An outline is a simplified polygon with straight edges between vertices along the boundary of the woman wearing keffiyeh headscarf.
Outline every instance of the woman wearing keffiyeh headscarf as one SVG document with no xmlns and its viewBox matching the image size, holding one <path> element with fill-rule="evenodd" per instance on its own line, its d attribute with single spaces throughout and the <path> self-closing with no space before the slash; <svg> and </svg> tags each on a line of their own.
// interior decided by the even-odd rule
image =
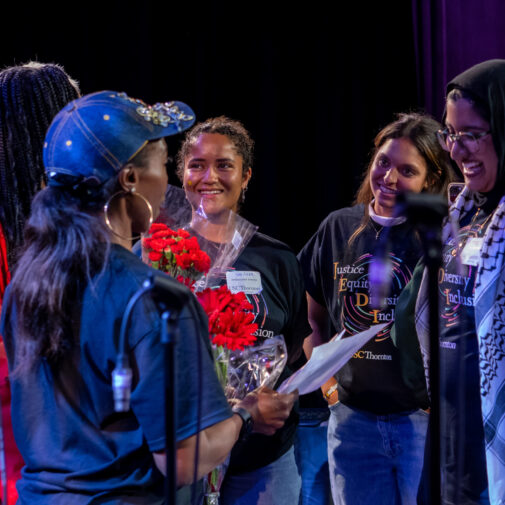
<svg viewBox="0 0 505 505">
<path fill-rule="evenodd" d="M 505 60 L 490 60 L 474 66 L 453 79 L 447 86 L 445 129 L 439 132 L 439 139 L 464 176 L 465 187 L 449 211 L 450 217 L 443 230 L 443 265 L 439 272 L 441 394 L 441 432 L 442 500 L 444 504 L 485 504 L 500 505 L 505 503 L 505 221 Z M 423 280 L 416 306 L 416 327 L 426 367 L 429 360 L 426 284 Z M 451 221 L 459 223 L 459 233 L 452 232 Z"/>
</svg>

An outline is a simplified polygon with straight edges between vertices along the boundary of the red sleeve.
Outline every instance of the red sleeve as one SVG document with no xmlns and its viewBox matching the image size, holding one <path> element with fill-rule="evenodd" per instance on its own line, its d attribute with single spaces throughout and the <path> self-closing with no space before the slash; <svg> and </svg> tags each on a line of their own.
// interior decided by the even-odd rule
<svg viewBox="0 0 505 505">
<path fill-rule="evenodd" d="M 1 418 L 2 430 L 4 439 L 5 457 L 5 462 L 7 478 L 7 485 L 8 505 L 14 505 L 17 500 L 16 482 L 20 477 L 20 472 L 24 463 L 15 443 L 12 430 L 11 409 L 11 399 L 8 375 L 8 370 L 7 359 L 3 342 L 0 337 L 0 386 Z M 5 237 L 1 225 L 0 228 L 0 313 L 1 311 L 2 301 L 5 290 L 10 280 L 10 274 L 7 262 L 7 250 Z M 0 481 L 0 498 L 3 502 L 4 491 Z"/>
<path fill-rule="evenodd" d="M 10 273 L 8 268 L 7 257 L 7 249 L 6 242 L 2 227 L 0 226 L 0 312 L 1 308 L 3 296 L 8 283 L 10 280 Z"/>
</svg>

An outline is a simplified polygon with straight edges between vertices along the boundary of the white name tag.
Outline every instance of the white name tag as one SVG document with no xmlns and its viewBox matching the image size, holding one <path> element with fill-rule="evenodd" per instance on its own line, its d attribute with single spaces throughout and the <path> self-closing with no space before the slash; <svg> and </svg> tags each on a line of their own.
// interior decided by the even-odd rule
<svg viewBox="0 0 505 505">
<path fill-rule="evenodd" d="M 228 271 L 226 274 L 227 285 L 232 293 L 243 292 L 246 294 L 258 294 L 262 291 L 261 274 L 256 271 Z"/>
<path fill-rule="evenodd" d="M 482 247 L 483 241 L 483 237 L 475 237 L 468 239 L 461 253 L 461 260 L 463 264 L 471 266 L 478 266 L 480 257 L 480 251 Z"/>
</svg>

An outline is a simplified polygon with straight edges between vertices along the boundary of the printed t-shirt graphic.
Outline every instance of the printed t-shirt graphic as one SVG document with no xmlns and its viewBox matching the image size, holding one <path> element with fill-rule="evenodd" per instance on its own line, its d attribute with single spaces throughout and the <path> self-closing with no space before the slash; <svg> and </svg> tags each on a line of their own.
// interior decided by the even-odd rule
<svg viewBox="0 0 505 505">
<path fill-rule="evenodd" d="M 405 222 L 382 229 L 381 233 L 388 233 L 389 254 L 393 267 L 393 273 L 386 298 L 386 305 L 382 310 L 372 307 L 370 297 L 369 271 L 371 260 L 378 250 L 377 225 L 368 220 L 362 231 L 349 243 L 349 239 L 362 224 L 365 209 L 363 204 L 333 212 L 323 221 L 318 229 L 299 254 L 307 291 L 316 302 L 327 308 L 336 334 L 345 329 L 347 337 L 378 322 L 390 322 L 378 336 L 370 340 L 336 375 L 338 386 L 339 400 L 348 405 L 378 414 L 402 412 L 419 408 L 419 402 L 416 396 L 417 386 L 406 382 L 402 373 L 400 352 L 390 339 L 390 330 L 393 323 L 398 296 L 407 284 L 421 255 L 422 247 L 412 226 Z"/>
<path fill-rule="evenodd" d="M 394 320 L 395 308 L 398 295 L 412 277 L 412 272 L 400 258 L 391 253 L 388 258 L 391 262 L 392 282 L 389 295 L 384 301 L 385 308 L 381 309 L 373 308 L 380 304 L 374 304 L 370 294 L 369 268 L 373 258 L 373 254 L 367 253 L 360 257 L 351 265 L 340 266 L 338 262 L 334 262 L 335 279 L 337 283 L 338 296 L 343 297 L 342 306 L 341 325 L 346 332 L 346 336 L 355 334 L 364 331 L 373 325 L 388 322 L 387 326 L 374 337 L 375 342 L 380 342 L 389 338 L 391 327 Z"/>
</svg>

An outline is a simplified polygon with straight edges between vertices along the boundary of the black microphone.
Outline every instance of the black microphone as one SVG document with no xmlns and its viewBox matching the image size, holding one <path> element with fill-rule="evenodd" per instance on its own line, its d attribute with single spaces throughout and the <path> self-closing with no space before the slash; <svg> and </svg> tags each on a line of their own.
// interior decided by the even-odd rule
<svg viewBox="0 0 505 505">
<path fill-rule="evenodd" d="M 422 224 L 428 227 L 435 226 L 439 226 L 443 218 L 447 216 L 448 210 L 447 200 L 442 195 L 430 193 L 421 193 L 406 192 L 397 194 L 395 206 L 395 216 L 405 216 L 412 225 Z"/>
<path fill-rule="evenodd" d="M 417 226 L 424 240 L 428 238 L 432 228 L 440 224 L 442 220 L 447 214 L 448 206 L 445 198 L 441 195 L 429 193 L 422 193 L 404 192 L 397 195 L 394 210 L 394 217 L 405 217 L 412 225 Z M 389 255 L 389 233 L 390 227 L 386 227 L 386 232 L 382 234 L 375 250 L 374 256 L 369 268 L 370 300 L 371 307 L 375 309 L 383 309 L 385 305 L 385 300 L 389 292 L 391 281 L 391 261 Z"/>
<path fill-rule="evenodd" d="M 184 286 L 180 283 L 167 275 L 150 275 L 146 282 L 149 282 L 151 293 L 153 300 L 157 305 L 159 309 L 163 311 L 169 308 L 172 313 L 179 313 L 188 302 L 190 299 L 191 293 L 188 288 Z"/>
</svg>

